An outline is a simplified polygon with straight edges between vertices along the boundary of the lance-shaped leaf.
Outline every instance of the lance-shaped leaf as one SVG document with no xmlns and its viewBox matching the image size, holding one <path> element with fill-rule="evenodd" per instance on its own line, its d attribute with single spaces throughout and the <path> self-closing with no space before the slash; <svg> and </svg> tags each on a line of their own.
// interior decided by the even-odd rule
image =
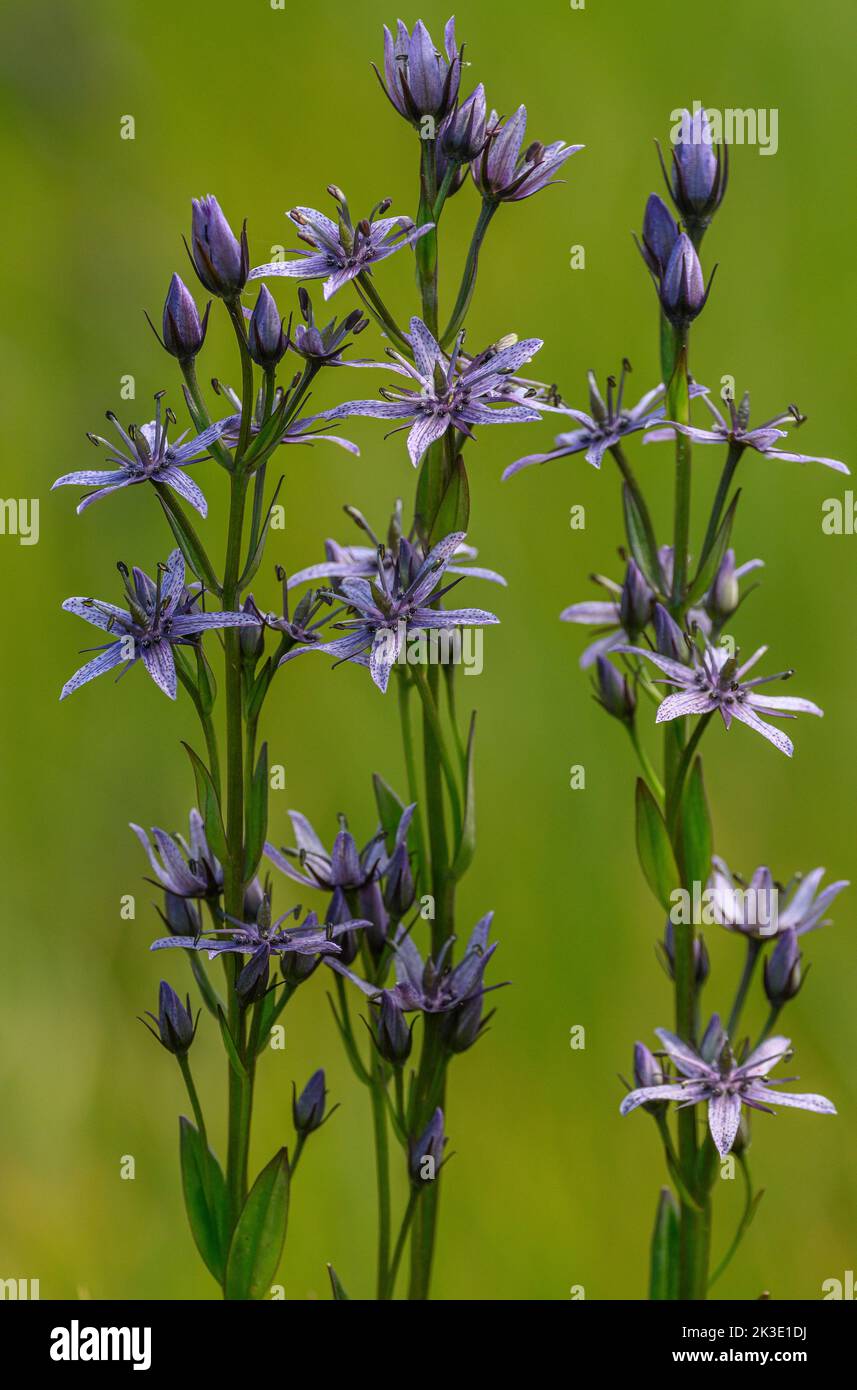
<svg viewBox="0 0 857 1390">
<path fill-rule="evenodd" d="M 704 783 L 701 757 L 697 758 L 686 781 L 678 823 L 679 841 L 678 851 L 684 874 L 684 880 L 686 887 L 695 882 L 706 883 L 710 872 L 712 849 L 712 829 Z"/>
<path fill-rule="evenodd" d="M 710 549 L 701 559 L 700 566 L 689 590 L 687 598 L 688 605 L 697 602 L 707 592 L 713 582 L 729 543 L 736 511 L 741 493 L 739 489 L 735 494 L 721 522 Z"/>
<path fill-rule="evenodd" d="M 227 1259 L 224 1292 L 227 1300 L 260 1300 L 269 1292 L 277 1271 L 285 1240 L 288 1215 L 290 1173 L 287 1150 L 282 1147 L 259 1175 L 249 1193 L 234 1230 Z"/>
<path fill-rule="evenodd" d="M 215 856 L 223 863 L 228 859 L 229 853 L 218 794 L 210 772 L 204 763 L 187 743 L 183 742 L 192 764 L 196 783 L 198 803 L 203 819 L 208 843 Z"/>
<path fill-rule="evenodd" d="M 430 529 L 429 542 L 434 544 L 453 532 L 466 532 L 469 524 L 470 508 L 470 499 L 469 484 L 463 458 L 458 454 L 442 495 Z"/>
<path fill-rule="evenodd" d="M 382 828 L 384 833 L 387 852 L 392 854 L 395 844 L 396 834 L 401 817 L 405 808 L 402 802 L 390 786 L 379 774 L 375 773 L 373 777 L 373 785 L 378 813 Z"/>
<path fill-rule="evenodd" d="M 281 488 L 284 480 L 284 475 L 281 475 L 272 497 L 263 523 L 255 540 L 251 540 L 251 548 L 246 565 L 239 582 L 239 590 L 243 591 L 250 584 L 258 570 L 262 561 L 273 512 Z"/>
<path fill-rule="evenodd" d="M 649 1299 L 654 1301 L 678 1299 L 679 1249 L 679 1215 L 675 1199 L 669 1188 L 663 1187 L 660 1193 L 650 1251 L 650 1276 Z"/>
<path fill-rule="evenodd" d="M 231 1067 L 240 1080 L 245 1082 L 249 1080 L 249 1075 L 243 1062 L 236 1042 L 230 1030 L 225 1012 L 220 1005 L 217 1015 L 223 1042 Z"/>
<path fill-rule="evenodd" d="M 331 1285 L 333 1297 L 334 1301 L 350 1301 L 349 1297 L 342 1284 L 332 1265 L 328 1264 L 327 1269 Z"/>
<path fill-rule="evenodd" d="M 198 1131 L 185 1116 L 180 1118 L 180 1158 L 184 1200 L 192 1235 L 204 1263 L 220 1285 L 223 1281 L 229 1238 L 228 1202 L 225 1181 L 218 1161 L 204 1143 Z"/>
<path fill-rule="evenodd" d="M 638 778 L 636 786 L 636 841 L 639 860 L 647 881 L 658 901 L 665 911 L 669 911 L 671 904 L 670 895 L 679 884 L 679 878 L 666 826 L 661 812 L 650 789 L 642 778 Z"/>
<path fill-rule="evenodd" d="M 266 742 L 262 744 L 254 774 L 248 792 L 246 811 L 245 853 L 244 872 L 245 881 L 249 882 L 255 874 L 261 859 L 267 834 L 268 812 L 268 751 Z"/>
<path fill-rule="evenodd" d="M 627 483 L 623 483 L 622 494 L 625 528 L 629 545 L 633 558 L 652 588 L 656 591 L 661 590 L 663 583 L 658 556 L 633 491 Z"/>
<path fill-rule="evenodd" d="M 465 763 L 465 799 L 461 834 L 451 872 L 452 877 L 457 880 L 461 878 L 470 866 L 475 853 L 476 841 L 475 770 L 474 764 L 476 711 L 472 713 L 468 736 Z"/>
<path fill-rule="evenodd" d="M 197 668 L 197 687 L 200 711 L 205 715 L 210 715 L 216 699 L 217 689 L 214 674 L 205 654 L 201 641 L 195 648 Z"/>
<path fill-rule="evenodd" d="M 200 582 L 215 595 L 220 596 L 222 592 L 219 581 L 202 543 L 189 519 L 180 504 L 164 484 L 155 483 L 157 494 L 177 543 L 187 564 Z"/>
</svg>

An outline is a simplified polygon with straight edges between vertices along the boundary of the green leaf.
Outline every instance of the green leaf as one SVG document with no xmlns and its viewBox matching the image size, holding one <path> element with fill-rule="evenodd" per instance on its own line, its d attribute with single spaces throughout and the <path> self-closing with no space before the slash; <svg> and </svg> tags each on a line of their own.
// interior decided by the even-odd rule
<svg viewBox="0 0 857 1390">
<path fill-rule="evenodd" d="M 201 642 L 195 649 L 197 669 L 197 687 L 200 712 L 205 715 L 210 714 L 215 703 L 217 690 L 215 678 L 202 646 Z"/>
<path fill-rule="evenodd" d="M 634 560 L 653 589 L 660 591 L 663 586 L 659 560 L 649 541 L 643 519 L 633 492 L 627 483 L 623 483 L 622 494 L 625 529 Z"/>
<path fill-rule="evenodd" d="M 207 840 L 212 851 L 221 862 L 226 861 L 229 852 L 222 817 L 219 798 L 211 775 L 205 764 L 187 743 L 182 743 L 191 761 L 196 783 L 199 808 L 203 818 Z"/>
<path fill-rule="evenodd" d="M 383 778 L 376 772 L 373 776 L 373 785 L 379 817 L 384 834 L 387 852 L 391 853 L 394 847 L 396 832 L 404 809 L 404 805 L 397 795 Z"/>
<path fill-rule="evenodd" d="M 704 783 L 701 757 L 697 758 L 686 781 L 678 825 L 679 833 L 679 854 L 684 872 L 685 885 L 698 881 L 704 884 L 709 876 L 712 851 L 712 829 Z"/>
<path fill-rule="evenodd" d="M 186 514 L 177 501 L 170 493 L 165 484 L 155 483 L 157 494 L 178 545 L 186 562 L 200 582 L 215 595 L 220 596 L 222 591 L 218 579 L 200 539 Z"/>
<path fill-rule="evenodd" d="M 267 1294 L 275 1277 L 285 1241 L 288 1213 L 290 1175 L 287 1150 L 282 1147 L 259 1175 L 249 1193 L 234 1230 L 227 1257 L 224 1291 L 227 1300 L 260 1300 Z"/>
<path fill-rule="evenodd" d="M 282 475 L 272 496 L 265 519 L 252 552 L 249 556 L 244 570 L 239 581 L 239 590 L 243 591 L 251 582 L 258 570 L 262 561 L 274 507 L 284 480 L 284 475 Z"/>
<path fill-rule="evenodd" d="M 198 1131 L 185 1116 L 180 1118 L 180 1154 L 183 1194 L 189 1222 L 195 1243 L 206 1266 L 217 1281 L 222 1284 L 229 1238 L 228 1202 L 224 1177 L 216 1157 L 204 1144 Z"/>
<path fill-rule="evenodd" d="M 262 743 L 257 764 L 248 792 L 246 811 L 246 823 L 244 877 L 247 883 L 252 879 L 260 862 L 267 834 L 268 810 L 268 756 L 267 743 Z"/>
<path fill-rule="evenodd" d="M 334 1301 L 350 1301 L 349 1297 L 337 1275 L 332 1265 L 328 1263 L 327 1268 L 333 1295 Z"/>
<path fill-rule="evenodd" d="M 700 567 L 689 589 L 686 602 L 691 604 L 699 600 L 711 586 L 729 543 L 740 494 L 740 488 L 735 494 L 721 522 L 710 550 L 701 560 Z"/>
<path fill-rule="evenodd" d="M 678 1298 L 679 1252 L 679 1215 L 674 1196 L 669 1188 L 663 1187 L 660 1193 L 650 1252 L 650 1278 L 649 1299 L 654 1301 L 665 1300 L 674 1300 Z"/>
<path fill-rule="evenodd" d="M 451 474 L 447 482 L 431 527 L 429 539 L 431 544 L 435 544 L 444 537 L 454 532 L 466 532 L 469 524 L 470 506 L 469 484 L 462 455 L 458 455 L 453 466 Z"/>
<path fill-rule="evenodd" d="M 680 883 L 667 830 L 662 814 L 652 793 L 643 779 L 638 777 L 636 787 L 636 841 L 639 860 L 647 881 L 658 901 L 665 911 L 669 911 L 671 904 L 670 895 Z"/>
<path fill-rule="evenodd" d="M 217 1015 L 223 1041 L 231 1065 L 237 1076 L 243 1081 L 247 1081 L 249 1077 L 238 1048 L 229 1028 L 227 1018 L 222 1006 L 219 1006 Z"/>
<path fill-rule="evenodd" d="M 465 793 L 464 813 L 461 834 L 455 858 L 450 871 L 454 879 L 459 880 L 469 867 L 474 857 L 476 842 L 475 772 L 474 760 L 476 711 L 471 716 L 467 743 L 464 789 Z"/>
</svg>

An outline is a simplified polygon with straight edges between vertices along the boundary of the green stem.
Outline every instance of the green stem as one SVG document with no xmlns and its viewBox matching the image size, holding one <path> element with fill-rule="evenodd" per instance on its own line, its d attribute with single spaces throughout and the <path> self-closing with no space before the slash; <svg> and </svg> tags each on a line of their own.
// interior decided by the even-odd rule
<svg viewBox="0 0 857 1390">
<path fill-rule="evenodd" d="M 401 347 L 411 356 L 413 351 L 411 343 L 396 323 L 391 313 L 387 308 L 366 272 L 362 272 L 354 283 L 361 301 L 370 313 Z"/>
<path fill-rule="evenodd" d="M 403 671 L 398 682 L 399 711 L 409 800 L 416 805 L 413 823 L 417 841 L 419 858 L 418 873 L 418 881 L 421 887 L 427 884 L 430 864 L 420 803 L 419 785 L 410 704 L 411 681 Z"/>
<path fill-rule="evenodd" d="M 674 515 L 673 582 L 672 605 L 675 615 L 680 614 L 684 599 L 690 532 L 691 478 L 691 447 L 689 437 L 676 430 L 675 508 Z M 669 400 L 670 418 L 681 424 L 689 425 L 689 394 L 687 358 L 688 332 L 675 330 L 676 368 L 669 386 Z"/>
<path fill-rule="evenodd" d="M 200 388 L 196 374 L 195 359 L 181 361 L 181 368 L 188 391 L 196 411 L 197 419 L 193 422 L 202 433 L 212 422 Z M 210 452 L 227 471 L 232 470 L 232 458 L 227 448 L 220 440 L 215 440 L 209 447 Z"/>
<path fill-rule="evenodd" d="M 710 711 L 699 717 L 690 738 L 682 751 L 678 765 L 671 783 L 667 811 L 667 826 L 670 838 L 674 840 L 676 824 L 680 813 L 684 783 L 699 744 L 714 713 Z"/>
<path fill-rule="evenodd" d="M 699 560 L 698 571 L 701 572 L 716 540 L 722 514 L 731 484 L 744 450 L 744 445 L 730 443 L 725 464 L 721 474 Z"/>
<path fill-rule="evenodd" d="M 650 788 L 663 806 L 665 794 L 663 786 L 648 756 L 640 742 L 639 733 L 633 721 L 625 721 L 631 741 L 640 763 L 641 768 Z"/>
<path fill-rule="evenodd" d="M 208 1144 L 204 1117 L 195 1084 L 193 1080 L 187 1054 L 176 1056 L 187 1090 L 202 1143 L 207 1148 Z"/>
<path fill-rule="evenodd" d="M 498 203 L 484 199 L 470 245 L 458 295 L 450 320 L 441 340 L 441 345 L 446 348 L 453 342 L 463 323 L 470 305 L 475 288 L 480 250 L 489 225 L 499 205 Z"/>
<path fill-rule="evenodd" d="M 388 1280 L 389 1298 L 393 1297 L 395 1282 L 405 1244 L 415 1211 L 417 1200 L 421 1194 L 416 1190 L 411 1190 L 408 1203 L 397 1239 L 392 1259 L 390 1263 Z"/>
<path fill-rule="evenodd" d="M 376 1168 L 376 1182 L 378 1213 L 377 1272 L 377 1299 L 381 1301 L 389 1299 L 392 1293 L 390 1271 L 391 1208 L 389 1162 L 389 1139 L 387 1125 L 387 1106 L 383 1066 L 379 1058 L 372 1069 L 370 1088 L 372 1107 Z"/>
<path fill-rule="evenodd" d="M 742 974 L 727 1026 L 726 1032 L 730 1040 L 734 1038 L 749 988 L 761 950 L 761 942 L 752 936 L 747 938 L 747 950 Z"/>
<path fill-rule="evenodd" d="M 654 528 L 648 508 L 636 477 L 625 455 L 621 444 L 617 443 L 609 450 L 618 466 L 624 480 L 633 496 L 642 520 L 648 547 L 655 563 L 658 563 L 658 547 Z M 658 574 L 654 578 L 661 578 Z"/>
<path fill-rule="evenodd" d="M 436 338 L 438 331 L 438 286 L 437 235 L 435 229 L 421 237 L 414 247 L 422 303 L 422 316 L 427 328 Z M 417 227 L 433 220 L 433 211 L 437 197 L 437 178 L 436 145 L 434 140 L 421 140 L 420 201 L 417 219 Z"/>
<path fill-rule="evenodd" d="M 425 714 L 432 731 L 435 748 L 441 764 L 446 782 L 451 806 L 456 841 L 461 832 L 461 805 L 455 767 L 448 749 L 437 703 L 425 672 L 420 666 L 414 666 L 415 683 L 421 697 Z"/>
</svg>

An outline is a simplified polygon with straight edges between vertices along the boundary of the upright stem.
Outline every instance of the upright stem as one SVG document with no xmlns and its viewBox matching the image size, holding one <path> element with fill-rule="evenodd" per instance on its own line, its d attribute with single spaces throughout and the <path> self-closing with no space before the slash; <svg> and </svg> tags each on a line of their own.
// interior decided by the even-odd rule
<svg viewBox="0 0 857 1390">
<path fill-rule="evenodd" d="M 744 450 L 744 446 L 732 443 L 729 447 L 726 460 L 719 482 L 699 560 L 700 571 L 713 547 L 719 527 L 721 516 L 734 475 Z"/>
<path fill-rule="evenodd" d="M 475 288 L 480 250 L 488 227 L 499 205 L 494 201 L 484 200 L 469 248 L 458 296 L 448 325 L 441 341 L 444 348 L 450 345 L 464 322 Z"/>
<path fill-rule="evenodd" d="M 675 613 L 681 613 L 687 574 L 687 564 L 690 530 L 691 477 L 691 447 L 689 437 L 676 430 L 675 510 L 674 515 L 673 586 L 672 605 Z M 688 331 L 675 329 L 676 367 L 669 385 L 669 402 L 670 418 L 681 424 L 689 425 L 689 393 L 687 357 Z"/>
<path fill-rule="evenodd" d="M 392 1291 L 389 1286 L 390 1272 L 391 1208 L 389 1163 L 389 1141 L 387 1123 L 387 1107 L 383 1069 L 380 1059 L 376 1059 L 372 1069 L 370 1088 L 372 1106 L 376 1164 L 376 1183 L 378 1208 L 377 1283 L 377 1300 L 385 1300 L 391 1297 Z"/>
</svg>

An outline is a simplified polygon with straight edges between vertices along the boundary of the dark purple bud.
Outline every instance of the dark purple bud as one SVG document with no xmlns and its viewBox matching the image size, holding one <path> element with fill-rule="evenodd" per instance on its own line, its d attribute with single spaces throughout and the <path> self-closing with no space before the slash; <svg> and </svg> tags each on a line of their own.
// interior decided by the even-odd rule
<svg viewBox="0 0 857 1390">
<path fill-rule="evenodd" d="M 158 1031 L 145 1024 L 166 1050 L 178 1057 L 185 1057 L 194 1039 L 196 1028 L 191 1009 L 189 995 L 185 1006 L 167 981 L 161 981 L 159 993 L 159 1011 L 157 1019 L 149 1012 L 148 1016 L 156 1025 Z"/>
<path fill-rule="evenodd" d="M 476 1043 L 484 1030 L 487 1021 L 483 1019 L 483 996 L 478 992 L 452 1012 L 450 1019 L 450 1027 L 447 1039 L 448 1047 L 455 1053 L 465 1052 Z"/>
<path fill-rule="evenodd" d="M 667 266 L 676 241 L 680 233 L 679 226 L 662 199 L 653 192 L 647 201 L 644 217 L 640 249 L 647 264 L 653 275 L 660 281 Z"/>
<path fill-rule="evenodd" d="M 201 322 L 193 297 L 178 275 L 173 274 L 164 307 L 162 324 L 163 344 L 167 351 L 181 361 L 189 361 L 199 352 L 205 340 L 210 304 L 206 308 Z"/>
<path fill-rule="evenodd" d="M 259 922 L 260 914 L 266 901 L 263 887 L 258 877 L 254 877 L 244 890 L 242 921 L 252 924 Z"/>
<path fill-rule="evenodd" d="M 235 987 L 240 1002 L 245 1007 L 261 998 L 268 989 L 270 952 L 266 943 L 254 951 L 247 963 L 239 973 Z"/>
<path fill-rule="evenodd" d="M 623 721 L 629 721 L 633 718 L 636 705 L 636 698 L 627 678 L 620 673 L 606 657 L 599 656 L 596 661 L 596 676 L 595 687 L 597 700 L 609 714 Z"/>
<path fill-rule="evenodd" d="M 253 666 L 264 652 L 264 626 L 260 623 L 256 626 L 243 626 L 239 629 L 242 658 Z M 244 601 L 241 607 L 241 611 L 250 616 L 258 616 L 258 611 L 252 595 L 249 595 Z"/>
<path fill-rule="evenodd" d="M 296 987 L 307 980 L 314 973 L 321 961 L 321 956 L 313 956 L 293 951 L 283 953 L 280 957 L 280 967 L 283 978 L 291 987 Z"/>
<path fill-rule="evenodd" d="M 409 1173 L 412 1182 L 418 1187 L 435 1179 L 442 1163 L 443 1151 L 447 1141 L 444 1134 L 444 1117 L 441 1109 L 437 1108 L 423 1133 L 416 1139 L 411 1139 L 409 1145 Z"/>
<path fill-rule="evenodd" d="M 394 1066 L 399 1067 L 403 1065 L 410 1055 L 412 1044 L 412 1034 L 402 1010 L 385 990 L 381 997 L 381 1005 L 377 1023 L 376 1041 L 380 1055 Z"/>
<path fill-rule="evenodd" d="M 681 629 L 668 612 L 661 604 L 655 604 L 654 611 L 654 622 L 656 645 L 656 649 L 659 654 L 675 661 L 686 663 L 688 654 L 688 644 Z"/>
<path fill-rule="evenodd" d="M 676 328 L 684 327 L 697 317 L 705 305 L 708 295 L 697 253 L 689 237 L 683 232 L 676 240 L 660 285 L 660 298 L 665 315 Z"/>
<path fill-rule="evenodd" d="M 705 608 L 716 623 L 721 624 L 734 614 L 739 605 L 740 599 L 739 583 L 735 573 L 735 551 L 730 548 L 725 552 L 705 600 Z"/>
<path fill-rule="evenodd" d="M 439 142 L 442 154 L 449 160 L 463 165 L 477 158 L 485 146 L 487 114 L 484 86 L 480 83 L 466 100 L 449 118 L 443 128 Z"/>
<path fill-rule="evenodd" d="M 690 234 L 697 243 L 723 199 L 726 190 L 728 175 L 728 157 L 725 145 L 714 148 L 709 118 L 704 108 L 692 113 L 686 110 L 682 114 L 680 130 L 674 146 L 669 182 L 674 202 Z"/>
<path fill-rule="evenodd" d="M 340 887 L 336 887 L 331 897 L 325 919 L 326 924 L 330 926 L 339 925 L 354 918 L 344 892 Z M 360 944 L 358 930 L 349 930 L 337 937 L 337 944 L 340 948 L 340 953 L 337 959 L 343 965 L 350 966 L 356 958 Z M 341 831 L 334 846 L 334 855 L 336 855 L 336 846 L 344 837 Z M 346 832 L 347 839 L 353 841 L 351 836 Z"/>
<path fill-rule="evenodd" d="M 779 936 L 774 949 L 765 961 L 764 972 L 764 987 L 767 998 L 772 1007 L 779 1008 L 796 996 L 802 985 L 801 964 L 801 955 L 795 930 L 787 927 Z"/>
<path fill-rule="evenodd" d="M 249 268 L 249 256 L 246 237 L 246 230 L 242 230 L 241 240 L 236 239 L 215 197 L 208 195 L 192 202 L 191 256 L 200 280 L 210 292 L 224 299 L 236 299 L 246 283 Z"/>
<path fill-rule="evenodd" d="M 276 366 L 285 353 L 288 345 L 288 341 L 276 303 L 266 286 L 262 285 L 250 319 L 248 330 L 248 349 L 251 357 L 255 363 L 264 369 L 271 369 Z"/>
<path fill-rule="evenodd" d="M 461 65 L 461 54 L 455 43 L 454 20 L 450 18 L 445 28 L 444 43 L 445 55 L 437 50 L 422 20 L 418 20 L 411 35 L 400 20 L 395 38 L 385 25 L 384 77 L 375 69 L 383 88 L 395 109 L 421 131 L 424 118 L 431 115 L 438 122 L 443 121 L 453 109 L 458 95 Z"/>
<path fill-rule="evenodd" d="M 299 1135 L 306 1136 L 319 1128 L 324 1119 L 326 1092 L 324 1071 L 320 1068 L 311 1077 L 298 1097 L 293 1085 L 293 1120 L 295 1129 Z"/>
<path fill-rule="evenodd" d="M 395 918 L 400 919 L 408 912 L 414 901 L 415 889 L 407 844 L 398 844 L 386 867 L 383 898 L 386 908 Z"/>
<path fill-rule="evenodd" d="M 635 1088 L 640 1089 L 661 1085 L 665 1080 L 662 1069 L 658 1061 L 651 1052 L 644 1044 L 637 1042 L 634 1048 L 634 1062 L 633 1069 Z M 658 1114 L 659 1108 L 666 1102 L 655 1101 L 645 1102 L 643 1107 L 649 1114 Z"/>
<path fill-rule="evenodd" d="M 648 625 L 652 612 L 653 592 L 634 559 L 629 559 L 620 599 L 620 622 L 627 635 L 632 639 Z"/>
<path fill-rule="evenodd" d="M 191 900 L 166 890 L 164 897 L 164 916 L 171 933 L 177 935 L 198 936 L 201 932 L 201 923 L 199 910 L 196 904 Z"/>
</svg>

